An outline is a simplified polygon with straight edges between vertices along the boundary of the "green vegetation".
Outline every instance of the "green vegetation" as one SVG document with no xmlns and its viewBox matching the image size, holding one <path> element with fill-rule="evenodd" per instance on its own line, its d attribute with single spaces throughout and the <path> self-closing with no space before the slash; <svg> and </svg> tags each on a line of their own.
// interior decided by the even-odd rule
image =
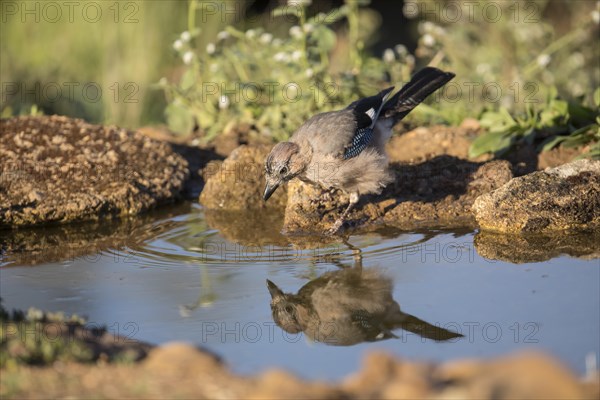
<svg viewBox="0 0 600 400">
<path fill-rule="evenodd" d="M 193 16 L 207 4 L 191 0 L 190 5 L 190 27 L 174 44 L 187 68 L 179 82 L 172 84 L 162 81 L 168 99 L 167 116 L 170 128 L 181 133 L 190 133 L 196 124 L 204 131 L 206 141 L 221 133 L 242 125 L 249 125 L 259 134 L 283 141 L 300 125 L 313 114 L 346 105 L 360 97 L 371 94 L 392 82 L 408 80 L 414 63 L 406 59 L 406 48 L 399 47 L 400 54 L 386 53 L 383 60 L 363 54 L 364 43 L 374 31 L 364 27 L 375 26 L 369 19 L 373 17 L 371 12 L 359 12 L 359 7 L 367 2 L 350 1 L 326 14 L 308 15 L 308 1 L 300 1 L 273 10 L 271 17 L 285 25 L 293 21 L 286 35 L 279 37 L 260 28 L 241 31 L 229 25 L 202 49 L 194 49 L 192 38 L 200 34 L 200 29 L 195 25 Z M 343 20 L 347 22 L 339 40 L 331 26 Z M 346 53 L 342 54 L 334 48 L 343 40 Z"/>
<path fill-rule="evenodd" d="M 38 13 L 21 14 L 26 2 L 8 2 L 3 17 L 0 40 L 2 83 L 1 115 L 61 114 L 80 117 L 92 122 L 112 123 L 131 128 L 167 121 L 172 130 L 183 135 L 194 132 L 208 142 L 220 133 L 238 130 L 275 141 L 286 139 L 301 123 L 315 113 L 339 108 L 388 86 L 400 87 L 416 69 L 428 64 L 455 72 L 456 78 L 406 118 L 409 125 L 444 123 L 457 126 L 467 117 L 478 119 L 486 130 L 470 149 L 472 157 L 483 153 L 503 154 L 519 143 L 534 143 L 541 151 L 556 146 L 586 146 L 588 156 L 598 157 L 598 103 L 593 102 L 593 94 L 600 85 L 599 2 L 590 1 L 573 3 L 568 0 L 550 0 L 491 2 L 451 2 L 444 0 L 407 0 L 397 20 L 402 24 L 390 30 L 367 0 L 349 0 L 334 10 L 310 0 L 278 1 L 279 8 L 253 9 L 250 2 L 210 2 L 191 0 L 178 2 L 93 2 L 101 7 L 101 18 L 92 21 L 83 4 L 70 15 L 66 8 L 58 19 L 40 1 Z M 386 28 L 399 41 L 375 58 L 372 46 L 382 40 Z M 93 89 L 98 86 L 103 93 L 98 97 Z"/>
<path fill-rule="evenodd" d="M 88 362 L 93 360 L 93 354 L 86 344 L 79 340 L 64 334 L 69 326 L 82 326 L 85 321 L 75 315 L 68 318 L 62 313 L 46 313 L 32 308 L 26 313 L 19 311 L 8 312 L 0 303 L 0 368 L 10 368 L 20 364 L 32 364 L 37 365 L 50 364 L 56 361 L 73 361 Z"/>
</svg>

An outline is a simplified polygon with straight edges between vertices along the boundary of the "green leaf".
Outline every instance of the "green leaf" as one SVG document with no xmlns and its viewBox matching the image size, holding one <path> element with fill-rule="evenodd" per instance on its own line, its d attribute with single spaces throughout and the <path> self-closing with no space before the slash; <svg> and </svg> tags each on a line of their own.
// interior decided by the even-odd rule
<svg viewBox="0 0 600 400">
<path fill-rule="evenodd" d="M 174 132 L 179 133 L 185 135 L 191 133 L 194 126 L 194 120 L 188 109 L 181 105 L 175 103 L 171 103 L 167 105 L 165 112 L 169 129 Z"/>
<path fill-rule="evenodd" d="M 182 76 L 179 85 L 181 89 L 185 91 L 191 88 L 195 85 L 196 81 L 196 75 L 194 70 L 190 68 L 190 69 L 186 70 Z"/>
<path fill-rule="evenodd" d="M 543 142 L 539 145 L 537 150 L 541 152 L 549 151 L 568 138 L 568 136 L 553 136 L 548 138 Z"/>
<path fill-rule="evenodd" d="M 600 87 L 598 87 L 595 91 L 593 96 L 594 102 L 597 107 L 600 107 Z"/>
<path fill-rule="evenodd" d="M 485 153 L 501 153 L 507 150 L 511 145 L 513 140 L 511 136 L 511 132 L 504 131 L 500 132 L 488 132 L 481 135 L 474 140 L 469 149 L 469 157 L 474 158 Z"/>
<path fill-rule="evenodd" d="M 317 47 L 323 51 L 328 52 L 334 48 L 337 39 L 336 35 L 332 30 L 327 27 L 323 25 L 318 25 L 315 29 L 312 35 L 317 41 Z"/>
</svg>

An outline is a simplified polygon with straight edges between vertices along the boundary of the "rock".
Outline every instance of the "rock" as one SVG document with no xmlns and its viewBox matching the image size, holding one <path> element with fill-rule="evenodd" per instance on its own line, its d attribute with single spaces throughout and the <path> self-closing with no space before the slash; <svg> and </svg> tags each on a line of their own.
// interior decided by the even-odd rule
<svg viewBox="0 0 600 400">
<path fill-rule="evenodd" d="M 400 135 L 392 137 L 386 146 L 386 150 L 389 156 L 390 161 L 395 162 L 421 161 L 441 155 L 449 155 L 464 159 L 468 159 L 468 150 L 471 143 L 477 135 L 479 128 L 479 124 L 474 120 L 466 120 L 461 127 L 451 127 L 440 125 L 436 125 L 428 127 L 420 127 Z M 480 161 L 490 157 L 482 157 Z"/>
<path fill-rule="evenodd" d="M 590 232 L 572 232 L 567 235 L 561 232 L 521 235 L 523 234 L 508 234 L 489 231 L 479 231 L 474 238 L 474 245 L 479 255 L 488 259 L 506 261 L 514 263 L 525 263 L 540 262 L 552 259 L 561 255 L 566 255 L 586 259 L 600 258 L 600 229 Z"/>
<path fill-rule="evenodd" d="M 383 224 L 394 227 L 412 229 L 419 226 L 462 226 L 474 224 L 470 209 L 475 198 L 508 182 L 512 177 L 510 164 L 506 161 L 494 161 L 486 163 L 475 163 L 449 156 L 440 156 L 417 164 L 392 164 L 391 167 L 397 178 L 378 196 L 363 196 L 348 218 L 349 223 L 356 225 Z M 324 191 L 311 185 L 292 180 L 289 184 L 288 199 L 284 224 L 285 232 L 325 232 L 341 214 L 347 205 L 348 197 L 339 190 Z"/>
<path fill-rule="evenodd" d="M 200 195 L 200 203 L 209 209 L 241 210 L 263 208 L 276 208 L 283 209 L 287 200 L 286 192 L 287 188 L 282 185 L 266 203 L 263 199 L 265 185 L 264 172 L 264 162 L 272 146 L 265 145 L 255 146 L 244 145 L 237 148 L 221 163 L 211 163 L 204 169 L 205 185 L 204 189 Z"/>
<path fill-rule="evenodd" d="M 170 145 L 152 140 L 140 134 L 115 127 L 92 125 L 81 120 L 58 116 L 18 117 L 0 120 L 0 227 L 32 225 L 55 222 L 60 223 L 87 220 L 97 220 L 106 216 L 128 215 L 137 214 L 162 204 L 169 203 L 180 197 L 182 189 L 189 173 L 186 161 L 172 151 Z"/>
<path fill-rule="evenodd" d="M 546 232 L 566 230 L 584 230 L 600 228 L 600 161 L 579 160 L 561 166 L 536 172 L 513 179 L 505 185 L 478 198 L 473 205 L 473 211 L 481 229 L 502 232 L 518 233 L 527 232 Z"/>
<path fill-rule="evenodd" d="M 553 358 L 542 353 L 530 351 L 487 361 L 462 360 L 449 363 L 438 368 L 434 375 L 436 381 L 449 383 L 441 393 L 439 397 L 445 399 L 457 398 L 480 399 L 523 399 L 527 398 L 544 399 L 574 399 L 589 398 L 590 394 L 570 371 L 566 369 Z"/>
</svg>

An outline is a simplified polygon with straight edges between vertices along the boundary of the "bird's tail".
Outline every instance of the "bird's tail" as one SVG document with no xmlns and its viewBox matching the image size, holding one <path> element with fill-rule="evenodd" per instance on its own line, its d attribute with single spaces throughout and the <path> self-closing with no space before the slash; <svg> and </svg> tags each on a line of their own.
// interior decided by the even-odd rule
<svg viewBox="0 0 600 400">
<path fill-rule="evenodd" d="M 445 72 L 439 69 L 432 67 L 425 67 L 414 75 L 410 81 L 397 93 L 387 101 L 382 110 L 381 115 L 385 118 L 393 118 L 394 125 L 402 119 L 419 104 L 435 91 L 444 85 L 456 75 L 450 72 Z"/>
</svg>

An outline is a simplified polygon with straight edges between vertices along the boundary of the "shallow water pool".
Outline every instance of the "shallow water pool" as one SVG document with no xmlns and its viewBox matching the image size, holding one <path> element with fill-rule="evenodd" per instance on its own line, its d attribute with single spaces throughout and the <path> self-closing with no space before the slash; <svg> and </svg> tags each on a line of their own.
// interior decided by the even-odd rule
<svg viewBox="0 0 600 400">
<path fill-rule="evenodd" d="M 283 367 L 307 378 L 337 379 L 357 369 L 364 352 L 377 349 L 406 359 L 440 361 L 469 357 L 499 356 L 523 348 L 543 349 L 558 357 L 579 373 L 585 372 L 585 360 L 600 354 L 600 260 L 593 255 L 580 259 L 558 254 L 543 262 L 523 262 L 522 254 L 511 262 L 486 259 L 480 255 L 487 243 L 472 230 L 433 230 L 405 232 L 383 230 L 321 245 L 318 238 L 287 238 L 279 233 L 280 222 L 277 217 L 253 214 L 241 217 L 210 214 L 196 204 L 186 203 L 128 221 L 0 232 L 3 249 L 0 264 L 0 291 L 4 307 L 24 309 L 31 307 L 86 316 L 89 324 L 106 325 L 111 332 L 157 344 L 177 340 L 190 342 L 221 355 L 234 371 L 249 374 L 272 367 Z M 328 272 L 335 274 L 362 266 L 363 271 L 377 269 L 381 277 L 394 283 L 391 295 L 402 311 L 438 328 L 464 335 L 459 338 L 436 341 L 398 327 L 389 333 L 396 337 L 348 346 L 323 344 L 306 334 L 287 333 L 274 322 L 269 304 L 271 297 L 265 281 L 269 279 L 285 292 L 295 293 L 306 284 Z"/>
</svg>

